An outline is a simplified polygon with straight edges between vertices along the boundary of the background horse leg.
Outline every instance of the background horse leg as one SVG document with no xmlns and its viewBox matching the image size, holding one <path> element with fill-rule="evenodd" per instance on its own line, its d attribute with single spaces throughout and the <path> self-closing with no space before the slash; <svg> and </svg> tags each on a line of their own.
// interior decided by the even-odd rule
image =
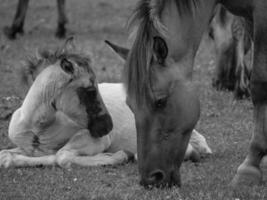
<svg viewBox="0 0 267 200">
<path fill-rule="evenodd" d="M 230 13 L 223 7 L 219 6 L 216 11 L 216 13 L 213 19 L 210 24 L 209 30 L 209 34 L 210 38 L 214 41 L 216 56 L 216 62 L 215 75 L 212 81 L 212 85 L 218 90 L 234 90 L 234 74 L 235 62 L 235 53 L 234 49 L 236 44 L 233 38 L 231 26 L 235 17 Z"/>
<path fill-rule="evenodd" d="M 236 48 L 236 53 L 235 53 L 237 58 L 236 61 L 236 66 L 235 77 L 236 77 L 234 93 L 236 99 L 241 99 L 244 97 L 246 98 L 250 96 L 249 84 L 250 78 L 250 74 L 251 68 L 250 70 L 247 64 L 246 66 L 245 57 L 245 47 L 244 45 L 245 39 L 243 34 L 238 40 Z"/>
<path fill-rule="evenodd" d="M 67 22 L 68 21 L 66 16 L 65 7 L 65 0 L 57 0 L 58 17 L 58 25 L 56 33 L 56 37 L 60 38 L 64 38 L 66 35 L 66 30 L 65 25 Z"/>
<path fill-rule="evenodd" d="M 252 42 L 250 34 L 249 26 L 250 24 L 245 18 L 239 17 L 235 17 L 235 18 L 232 24 L 232 32 L 235 42 L 236 40 L 235 52 L 236 60 L 236 64 L 235 62 L 236 68 L 234 73 L 235 75 L 235 86 L 234 90 L 235 98 L 237 99 L 241 99 L 244 97 L 246 98 L 250 96 L 250 92 L 249 85 L 251 70 L 251 65 L 249 64 L 247 65 L 245 60 L 245 56 L 249 51 L 252 46 Z"/>
<path fill-rule="evenodd" d="M 249 83 L 251 68 L 247 67 L 245 60 L 245 56 L 251 47 L 251 38 L 249 35 L 249 28 L 250 22 L 247 21 L 242 17 L 235 16 L 230 13 L 223 7 L 218 7 L 216 14 L 210 25 L 210 29 L 209 34 L 215 45 L 216 55 L 216 67 L 215 76 L 213 80 L 212 85 L 218 90 L 224 90 L 224 89 L 232 91 L 233 90 L 236 99 L 241 99 L 244 97 L 250 97 Z"/>
<path fill-rule="evenodd" d="M 223 46 L 218 47 L 216 55 L 216 63 L 215 76 L 212 81 L 212 86 L 216 88 L 218 90 L 228 90 L 232 91 L 234 88 L 235 76 L 235 64 L 236 60 L 235 49 L 236 44 L 235 41 L 231 40 L 227 46 Z"/>
<path fill-rule="evenodd" d="M 233 185 L 236 186 L 243 183 L 248 184 L 252 183 L 257 184 L 261 182 L 262 178 L 262 172 L 259 166 L 262 159 L 267 153 L 267 27 L 266 22 L 267 18 L 266 11 L 267 3 L 263 3 L 264 1 L 259 1 L 255 9 L 254 14 L 254 25 L 255 29 L 254 42 L 254 65 L 252 70 L 251 85 L 251 94 L 254 106 L 254 113 L 255 129 L 250 143 L 249 152 L 246 158 L 243 162 L 238 168 L 237 173 L 232 182 Z"/>
<path fill-rule="evenodd" d="M 26 14 L 29 2 L 29 0 L 19 0 L 15 16 L 12 24 L 11 27 L 4 27 L 4 34 L 10 39 L 15 39 L 17 33 L 23 34 L 24 33 L 23 28 Z"/>
<path fill-rule="evenodd" d="M 93 138 L 87 129 L 83 129 L 85 130 L 80 131 L 72 137 L 68 143 L 61 149 L 60 149 L 56 155 L 57 157 L 57 164 L 63 167 L 70 167 L 71 164 L 76 164 L 82 166 L 88 166 L 109 165 L 120 164 L 125 162 L 134 158 L 134 154 L 130 153 L 131 152 L 121 150 L 114 153 L 102 153 L 110 147 L 111 141 L 109 135 L 99 138 Z"/>
</svg>

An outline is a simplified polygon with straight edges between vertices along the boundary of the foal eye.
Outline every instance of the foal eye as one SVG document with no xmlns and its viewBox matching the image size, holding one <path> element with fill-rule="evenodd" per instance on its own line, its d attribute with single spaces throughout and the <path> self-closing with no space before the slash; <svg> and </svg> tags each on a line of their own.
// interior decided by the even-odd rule
<svg viewBox="0 0 267 200">
<path fill-rule="evenodd" d="M 161 98 L 155 101 L 154 105 L 156 109 L 161 109 L 165 107 L 166 107 L 167 103 L 167 97 L 163 97 L 165 98 Z"/>
<path fill-rule="evenodd" d="M 74 71 L 73 64 L 65 58 L 63 58 L 60 63 L 61 68 L 67 73 L 72 74 L 74 73 Z"/>
</svg>

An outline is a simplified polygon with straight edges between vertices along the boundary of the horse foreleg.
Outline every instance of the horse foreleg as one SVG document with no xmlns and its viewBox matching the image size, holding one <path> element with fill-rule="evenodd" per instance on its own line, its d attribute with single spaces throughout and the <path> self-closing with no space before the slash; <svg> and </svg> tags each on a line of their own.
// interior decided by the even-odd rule
<svg viewBox="0 0 267 200">
<path fill-rule="evenodd" d="M 254 114 L 255 128 L 251 141 L 250 140 L 249 152 L 242 164 L 238 167 L 237 173 L 234 178 L 232 182 L 233 187 L 234 186 L 238 186 L 244 184 L 248 185 L 253 184 L 260 184 L 262 180 L 262 172 L 260 168 L 260 164 L 262 160 L 262 158 L 266 155 L 267 141 L 266 142 L 267 135 L 267 131 L 266 127 L 267 121 L 267 105 L 257 105 L 256 103 L 254 110 Z"/>
<path fill-rule="evenodd" d="M 57 0 L 58 17 L 58 25 L 56 33 L 56 37 L 60 38 L 64 38 L 66 35 L 66 30 L 65 25 L 67 22 L 68 21 L 66 16 L 65 5 L 65 0 Z"/>
<path fill-rule="evenodd" d="M 246 184 L 259 184 L 262 180 L 262 172 L 260 168 L 260 164 L 262 159 L 267 153 L 267 29 L 266 22 L 267 18 L 265 13 L 266 11 L 267 3 L 264 1 L 259 1 L 259 3 L 255 9 L 254 14 L 254 26 L 255 30 L 254 41 L 254 63 L 252 71 L 251 82 L 251 96 L 253 101 L 254 107 L 254 119 L 255 127 L 254 132 L 252 138 L 250 142 L 249 152 L 242 164 L 238 167 L 237 173 L 232 182 L 234 186 L 245 183 Z"/>
<path fill-rule="evenodd" d="M 26 14 L 29 2 L 29 0 L 19 0 L 15 16 L 12 24 L 11 27 L 4 27 L 4 34 L 10 39 L 15 39 L 17 33 L 23 34 L 24 33 L 23 28 Z"/>
<path fill-rule="evenodd" d="M 132 159 L 134 155 L 132 153 L 122 150 L 115 153 L 110 153 L 108 152 L 102 153 L 110 147 L 111 143 L 109 135 L 99 138 L 95 138 L 91 136 L 89 130 L 81 130 L 71 138 L 71 140 L 61 149 L 60 149 L 56 155 L 57 159 L 57 164 L 63 167 L 70 167 L 71 164 L 74 164 L 82 166 L 88 166 L 109 165 L 120 164 Z"/>
</svg>

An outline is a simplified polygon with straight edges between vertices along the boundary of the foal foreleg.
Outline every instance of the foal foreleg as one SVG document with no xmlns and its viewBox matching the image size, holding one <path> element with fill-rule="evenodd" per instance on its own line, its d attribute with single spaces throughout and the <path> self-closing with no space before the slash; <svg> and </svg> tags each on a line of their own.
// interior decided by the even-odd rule
<svg viewBox="0 0 267 200">
<path fill-rule="evenodd" d="M 58 25 L 56 33 L 56 37 L 60 38 L 64 38 L 66 35 L 66 30 L 65 25 L 67 22 L 68 21 L 66 16 L 65 5 L 65 0 L 57 0 L 58 19 Z"/>
<path fill-rule="evenodd" d="M 19 0 L 15 16 L 12 24 L 11 27 L 4 27 L 4 34 L 10 39 L 15 39 L 17 33 L 23 34 L 24 33 L 23 28 L 25 19 L 28 6 L 29 2 L 29 0 Z"/>
<path fill-rule="evenodd" d="M 83 155 L 83 156 L 75 154 L 74 152 L 69 151 L 63 151 L 58 154 L 57 155 L 57 164 L 61 166 L 61 167 L 68 168 L 73 164 L 86 167 L 91 166 L 111 165 L 113 165 L 125 163 L 130 160 L 132 160 L 133 154 L 132 154 L 122 150 L 115 153 L 100 153 L 93 156 L 91 156 Z"/>
<path fill-rule="evenodd" d="M 57 159 L 57 164 L 63 167 L 70 167 L 71 164 L 74 164 L 82 166 L 90 166 L 107 165 L 111 165 L 123 163 L 133 158 L 134 154 L 122 150 L 115 153 L 104 153 L 104 151 L 110 147 L 111 143 L 109 135 L 104 136 L 100 138 L 95 138 L 91 136 L 89 130 L 85 129 L 80 131 L 72 137 L 68 143 L 61 149 L 60 149 L 56 155 Z"/>
<path fill-rule="evenodd" d="M 18 148 L 16 148 L 14 149 L 2 150 L 0 153 L 0 168 L 3 167 L 7 168 L 10 167 L 22 167 L 29 166 L 48 165 L 54 165 L 56 160 L 56 156 L 55 155 L 51 155 L 38 157 L 32 157 L 25 155 L 25 153 L 22 149 Z"/>
</svg>

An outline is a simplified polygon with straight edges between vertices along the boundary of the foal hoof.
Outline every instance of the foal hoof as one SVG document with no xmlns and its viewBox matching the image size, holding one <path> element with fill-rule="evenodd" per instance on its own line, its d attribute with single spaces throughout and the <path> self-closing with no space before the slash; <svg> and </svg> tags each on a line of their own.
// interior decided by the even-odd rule
<svg viewBox="0 0 267 200">
<path fill-rule="evenodd" d="M 7 168 L 11 166 L 13 162 L 13 154 L 11 153 L 7 150 L 2 150 L 0 153 L 0 168 L 3 168 L 1 167 Z"/>
<path fill-rule="evenodd" d="M 125 163 L 134 161 L 134 154 L 129 151 L 125 150 L 120 150 L 113 154 L 111 152 L 111 155 L 114 161 L 112 164 L 112 165 L 117 164 L 125 164 Z"/>
<path fill-rule="evenodd" d="M 64 169 L 70 170 L 71 168 L 72 163 L 71 160 L 73 160 L 74 156 L 75 157 L 74 153 L 66 151 L 60 151 L 56 154 L 56 158 L 55 162 L 58 163 L 56 164 L 62 168 L 66 168 Z"/>
<path fill-rule="evenodd" d="M 127 158 L 128 162 L 134 162 L 135 160 L 135 154 L 132 153 L 132 152 L 125 150 L 124 149 L 124 154 L 125 152 L 128 158 L 128 160 Z"/>
<path fill-rule="evenodd" d="M 243 166 L 241 165 L 238 169 L 237 173 L 231 182 L 230 185 L 231 186 L 234 188 L 236 188 L 240 186 L 245 186 L 260 185 L 262 182 L 262 172 L 258 168 L 251 166 Z"/>
<path fill-rule="evenodd" d="M 192 152 L 189 158 L 192 162 L 200 162 L 201 158 L 200 154 L 196 151 L 195 150 L 193 151 Z"/>
</svg>

